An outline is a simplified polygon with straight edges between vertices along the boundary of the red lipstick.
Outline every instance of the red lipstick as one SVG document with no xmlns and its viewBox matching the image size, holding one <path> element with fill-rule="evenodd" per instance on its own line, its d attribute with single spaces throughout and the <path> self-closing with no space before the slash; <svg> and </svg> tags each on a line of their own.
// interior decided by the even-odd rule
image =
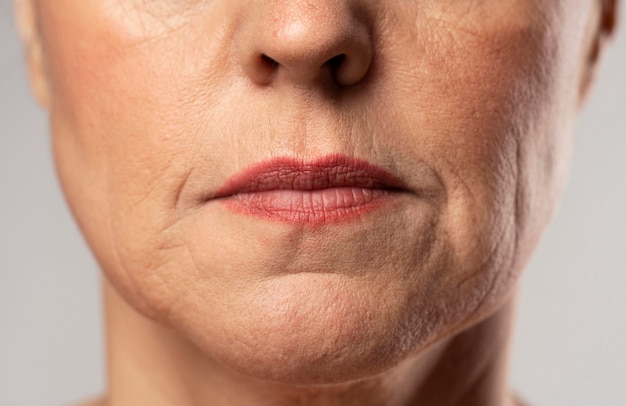
<svg viewBox="0 0 626 406">
<path fill-rule="evenodd" d="M 393 195 L 404 190 L 399 179 L 385 170 L 363 160 L 352 158 L 342 155 L 329 155 L 310 161 L 303 161 L 292 158 L 278 158 L 257 164 L 231 177 L 218 191 L 214 198 L 222 201 L 229 209 L 238 213 L 283 222 L 316 225 L 348 220 L 380 207 L 390 200 Z"/>
</svg>

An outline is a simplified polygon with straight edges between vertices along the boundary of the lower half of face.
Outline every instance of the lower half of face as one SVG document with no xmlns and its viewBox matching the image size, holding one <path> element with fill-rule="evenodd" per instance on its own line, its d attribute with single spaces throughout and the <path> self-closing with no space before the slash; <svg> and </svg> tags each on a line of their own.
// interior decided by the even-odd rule
<svg viewBox="0 0 626 406">
<path fill-rule="evenodd" d="M 147 2 L 123 14 L 123 1 L 64 1 L 63 13 L 42 1 L 38 7 L 48 64 L 54 144 L 59 173 L 70 205 L 106 274 L 126 300 L 145 315 L 170 326 L 220 362 L 253 376 L 294 383 L 337 382 L 376 374 L 487 316 L 505 301 L 548 218 L 560 188 L 569 144 L 570 120 L 577 105 L 581 33 L 574 32 L 577 21 L 560 18 L 561 1 L 549 6 L 527 0 L 485 1 L 468 11 L 465 2 L 444 7 L 438 2 L 328 2 L 325 15 L 294 1 L 249 9 L 235 1 L 194 2 L 184 9 Z M 355 75 L 347 85 L 337 75 L 342 69 Z"/>
</svg>

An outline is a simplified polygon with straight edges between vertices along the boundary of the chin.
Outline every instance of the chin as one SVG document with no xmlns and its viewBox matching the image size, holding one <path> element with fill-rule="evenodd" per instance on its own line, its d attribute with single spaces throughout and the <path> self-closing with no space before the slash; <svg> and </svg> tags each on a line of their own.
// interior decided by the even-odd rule
<svg viewBox="0 0 626 406">
<path fill-rule="evenodd" d="M 486 317 L 501 305 L 514 285 L 516 274 L 509 265 L 514 256 L 513 229 L 503 228 L 499 239 L 458 238 L 464 250 L 456 249 L 452 241 L 441 236 L 435 222 L 437 210 L 401 206 L 387 215 L 336 226 L 312 229 L 247 220 L 240 226 L 227 221 L 229 216 L 214 217 L 203 213 L 179 233 L 190 242 L 162 252 L 163 258 L 157 257 L 158 250 L 147 244 L 135 249 L 122 265 L 109 268 L 117 287 L 131 306 L 156 322 L 170 327 L 180 339 L 191 341 L 210 364 L 251 378 L 296 386 L 337 385 L 375 377 L 425 352 L 431 347 Z M 466 235 L 474 236 L 477 230 L 499 228 L 489 223 L 476 221 Z M 178 246 L 162 243 L 158 246 Z"/>
<path fill-rule="evenodd" d="M 368 283 L 338 274 L 307 274 L 303 273 L 283 277 L 264 283 L 247 292 L 239 292 L 238 302 L 227 305 L 229 312 L 204 311 L 213 315 L 189 320 L 175 327 L 181 335 L 189 337 L 202 352 L 219 365 L 249 378 L 293 386 L 338 385 L 375 377 L 427 349 L 434 342 L 451 332 L 438 311 L 433 311 L 425 299 L 429 294 L 417 299 L 397 290 L 387 292 L 371 289 Z M 202 309 L 186 310 L 184 315 L 203 314 Z"/>
</svg>

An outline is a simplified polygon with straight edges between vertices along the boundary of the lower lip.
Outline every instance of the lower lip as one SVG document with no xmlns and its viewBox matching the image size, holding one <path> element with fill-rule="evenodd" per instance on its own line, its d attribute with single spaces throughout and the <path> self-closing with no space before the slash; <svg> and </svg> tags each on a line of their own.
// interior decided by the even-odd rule
<svg viewBox="0 0 626 406">
<path fill-rule="evenodd" d="M 342 222 L 351 220 L 377 209 L 388 203 L 397 192 L 381 189 L 374 189 L 354 187 L 338 187 L 315 190 L 276 190 L 235 194 L 222 201 L 232 211 L 242 214 L 275 221 L 313 225 Z"/>
</svg>

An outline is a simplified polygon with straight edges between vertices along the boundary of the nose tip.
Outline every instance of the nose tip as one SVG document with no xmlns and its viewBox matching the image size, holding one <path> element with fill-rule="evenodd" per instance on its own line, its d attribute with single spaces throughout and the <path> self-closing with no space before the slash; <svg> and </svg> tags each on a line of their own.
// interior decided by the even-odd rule
<svg viewBox="0 0 626 406">
<path fill-rule="evenodd" d="M 346 2 L 338 0 L 318 0 L 314 2 L 298 0 L 274 1 L 257 15 L 252 17 L 254 21 L 246 27 L 241 46 L 243 68 L 249 78 L 256 83 L 264 85 L 282 83 L 288 83 L 300 86 L 309 86 L 319 82 L 330 83 L 339 86 L 352 86 L 362 81 L 369 71 L 373 54 L 372 40 L 365 19 L 360 17 Z"/>
</svg>

